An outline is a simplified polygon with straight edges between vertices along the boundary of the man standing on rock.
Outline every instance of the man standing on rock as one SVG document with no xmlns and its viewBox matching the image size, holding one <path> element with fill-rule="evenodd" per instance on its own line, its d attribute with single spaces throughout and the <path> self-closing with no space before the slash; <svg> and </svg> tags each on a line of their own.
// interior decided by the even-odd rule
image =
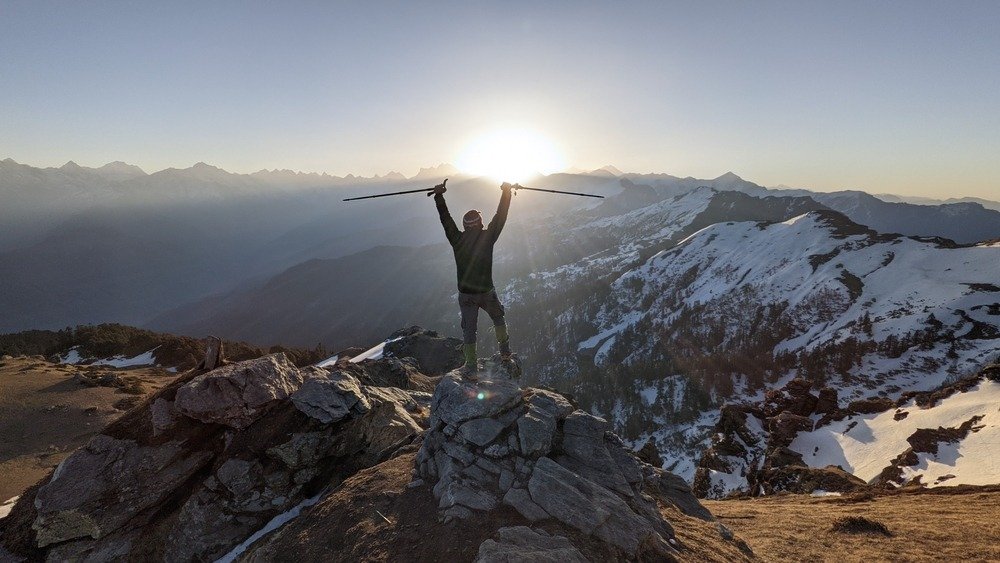
<svg viewBox="0 0 1000 563">
<path fill-rule="evenodd" d="M 462 372 L 470 375 L 478 372 L 477 357 L 477 322 L 480 307 L 485 310 L 493 322 L 502 362 L 507 363 L 511 361 L 509 338 L 504 316 L 505 311 L 497 296 L 492 277 L 493 248 L 505 224 L 511 200 L 512 190 L 519 186 L 504 183 L 501 187 L 502 194 L 496 215 L 484 230 L 482 214 L 476 210 L 469 210 L 463 217 L 464 230 L 459 231 L 447 208 L 444 197 L 446 190 L 444 184 L 434 187 L 434 198 L 446 236 L 453 249 L 456 264 L 459 295 L 458 299 L 460 308 L 464 342 L 463 350 L 465 361 Z"/>
</svg>

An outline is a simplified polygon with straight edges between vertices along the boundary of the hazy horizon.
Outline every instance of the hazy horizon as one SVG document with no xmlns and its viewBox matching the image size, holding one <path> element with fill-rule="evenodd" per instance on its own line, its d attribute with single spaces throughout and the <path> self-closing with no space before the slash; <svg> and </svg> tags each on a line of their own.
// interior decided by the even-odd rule
<svg viewBox="0 0 1000 563">
<path fill-rule="evenodd" d="M 467 161 L 469 147 L 496 130 L 527 130 L 551 153 L 547 167 L 594 169 L 611 164 L 627 172 L 714 178 L 728 170 L 764 186 L 787 185 L 821 191 L 847 189 L 944 199 L 955 195 L 996 199 L 1000 180 L 1000 68 L 994 62 L 1000 40 L 990 27 L 1000 14 L 1000 4 L 983 2 L 942 5 L 931 2 L 707 4 L 500 3 L 375 6 L 303 2 L 288 6 L 249 6 L 236 2 L 151 4 L 109 2 L 81 4 L 9 1 L 0 3 L 0 72 L 6 83 L 1 91 L 0 155 L 34 166 L 58 166 L 69 160 L 92 168 L 118 159 L 151 171 L 205 162 L 239 174 L 271 168 L 366 177 L 395 170 L 407 176 L 435 163 Z"/>
</svg>

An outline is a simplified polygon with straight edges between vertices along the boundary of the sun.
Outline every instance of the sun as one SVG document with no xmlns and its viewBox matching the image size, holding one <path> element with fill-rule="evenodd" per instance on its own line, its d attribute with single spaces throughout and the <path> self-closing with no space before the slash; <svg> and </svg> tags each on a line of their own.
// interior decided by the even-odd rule
<svg viewBox="0 0 1000 563">
<path fill-rule="evenodd" d="M 500 182 L 521 182 L 539 174 L 549 174 L 565 169 L 565 162 L 563 156 L 553 142 L 538 132 L 528 129 L 501 129 L 484 134 L 471 141 L 461 152 L 456 163 L 459 169 L 468 174 L 479 176 L 487 176 Z"/>
</svg>

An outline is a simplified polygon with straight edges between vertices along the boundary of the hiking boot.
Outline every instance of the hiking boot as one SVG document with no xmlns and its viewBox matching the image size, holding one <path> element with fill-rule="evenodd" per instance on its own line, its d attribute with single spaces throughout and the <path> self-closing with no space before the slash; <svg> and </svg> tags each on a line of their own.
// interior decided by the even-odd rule
<svg viewBox="0 0 1000 563">
<path fill-rule="evenodd" d="M 498 363 L 498 367 L 510 377 L 510 379 L 519 379 L 522 373 L 522 370 L 519 358 L 513 354 L 508 354 L 506 357 L 501 354 Z"/>
<path fill-rule="evenodd" d="M 475 382 L 479 380 L 477 375 L 479 371 L 478 366 L 474 364 L 472 365 L 466 364 L 456 370 L 458 374 L 462 377 L 462 379 Z"/>
</svg>

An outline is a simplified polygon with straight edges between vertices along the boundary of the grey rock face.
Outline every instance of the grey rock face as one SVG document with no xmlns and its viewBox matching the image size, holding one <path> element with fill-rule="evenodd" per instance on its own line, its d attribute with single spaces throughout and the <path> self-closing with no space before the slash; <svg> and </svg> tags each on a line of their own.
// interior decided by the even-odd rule
<svg viewBox="0 0 1000 563">
<path fill-rule="evenodd" d="M 554 434 L 556 430 L 556 420 L 553 414 L 533 405 L 526 414 L 517 420 L 520 452 L 526 456 L 545 455 L 550 451 Z"/>
<path fill-rule="evenodd" d="M 637 553 L 641 546 L 665 556 L 673 550 L 654 527 L 653 523 L 635 513 L 626 502 L 608 490 L 574 474 L 548 458 L 541 458 L 536 465 L 528 486 L 533 501 L 554 517 L 570 526 L 616 546 L 631 554 Z"/>
<path fill-rule="evenodd" d="M 479 446 L 485 446 L 494 440 L 500 433 L 504 429 L 504 425 L 498 420 L 487 418 L 479 418 L 467 421 L 459 427 L 459 431 L 465 440 Z"/>
<path fill-rule="evenodd" d="M 40 547 L 76 538 L 87 537 L 97 539 L 121 527 L 140 512 L 157 504 L 167 497 L 171 491 L 200 469 L 211 458 L 210 454 L 202 452 L 186 452 L 180 442 L 171 442 L 155 447 L 144 447 L 131 440 L 122 440 L 99 434 L 84 447 L 76 451 L 60 465 L 50 482 L 40 488 L 35 498 L 37 516 L 33 526 Z"/>
<path fill-rule="evenodd" d="M 536 530 L 523 526 L 500 528 L 497 534 L 498 540 L 488 539 L 481 544 L 475 563 L 589 563 L 583 555 L 567 538 L 560 536 L 552 536 L 541 530 Z"/>
<path fill-rule="evenodd" d="M 168 401 L 158 397 L 151 405 L 151 414 L 154 436 L 158 435 L 173 425 L 177 419 L 177 415 L 172 401 Z"/>
<path fill-rule="evenodd" d="M 552 415 L 555 419 L 560 420 L 564 419 L 575 410 L 572 404 L 563 396 L 547 390 L 539 389 L 531 389 L 527 396 L 527 403 L 532 406 L 542 409 Z"/>
<path fill-rule="evenodd" d="M 546 519 L 550 517 L 548 513 L 534 502 L 531 499 L 530 495 L 527 490 L 519 488 L 512 488 L 503 496 L 503 503 L 516 509 L 519 513 L 530 521 L 535 522 Z"/>
<path fill-rule="evenodd" d="M 323 374 L 310 377 L 291 396 L 291 400 L 295 407 L 309 416 L 326 424 L 338 422 L 353 412 L 359 414 L 366 412 L 370 407 L 368 401 L 362 393 L 357 380 L 346 372 L 338 371 L 329 373 L 322 370 Z"/>
<path fill-rule="evenodd" d="M 565 434 L 570 435 L 586 437 L 595 439 L 602 438 L 609 429 L 609 425 L 605 420 L 580 410 L 576 410 L 566 417 L 564 424 L 563 430 Z"/>
<path fill-rule="evenodd" d="M 495 381 L 486 381 L 473 384 L 452 376 L 444 376 L 435 390 L 431 403 L 432 417 L 431 423 L 438 421 L 454 425 L 476 418 L 492 418 L 521 402 L 521 391 L 515 382 L 505 380 Z"/>
<path fill-rule="evenodd" d="M 181 414 L 202 422 L 223 424 L 236 429 L 245 428 L 255 421 L 273 404 L 286 399 L 303 384 L 303 375 L 282 352 L 256 359 L 225 366 L 197 377 L 176 391 L 175 408 Z"/>
<path fill-rule="evenodd" d="M 656 496 L 671 503 L 685 514 L 697 518 L 708 521 L 715 521 L 710 511 L 701 504 L 694 495 L 691 486 L 679 476 L 659 468 L 649 466 L 645 469 L 647 474 L 645 480 Z"/>
</svg>

